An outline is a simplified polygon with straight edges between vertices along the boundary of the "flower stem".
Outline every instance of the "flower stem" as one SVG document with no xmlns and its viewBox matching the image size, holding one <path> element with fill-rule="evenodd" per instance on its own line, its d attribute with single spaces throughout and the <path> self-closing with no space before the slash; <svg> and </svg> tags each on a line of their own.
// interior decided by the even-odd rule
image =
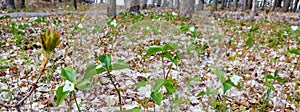
<svg viewBox="0 0 300 112">
<path fill-rule="evenodd" d="M 111 72 L 108 72 L 109 76 L 110 79 L 118 95 L 119 101 L 120 111 L 122 111 L 122 107 L 121 98 L 120 92 L 115 83 L 113 79 L 111 74 L 109 73 Z"/>
<path fill-rule="evenodd" d="M 76 104 L 76 106 L 79 112 L 81 112 L 81 110 L 76 98 L 76 94 L 77 93 L 73 92 L 74 99 Z"/>
<path fill-rule="evenodd" d="M 167 73 L 165 79 L 168 79 L 168 76 L 171 70 L 173 64 L 171 62 L 171 65 L 170 65 Z"/>
<path fill-rule="evenodd" d="M 166 74 L 165 73 L 164 58 L 163 56 L 162 58 L 162 64 L 163 74 L 164 78 Z"/>
</svg>

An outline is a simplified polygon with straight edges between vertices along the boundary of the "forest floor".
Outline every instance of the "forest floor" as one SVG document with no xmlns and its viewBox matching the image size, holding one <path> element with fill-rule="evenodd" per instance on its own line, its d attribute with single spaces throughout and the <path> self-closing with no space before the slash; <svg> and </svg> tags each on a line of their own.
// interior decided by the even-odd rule
<svg viewBox="0 0 300 112">
<path fill-rule="evenodd" d="M 148 111 L 175 111 L 212 111 L 216 110 L 225 111 L 300 111 L 300 91 L 299 87 L 300 67 L 300 44 L 299 13 L 259 13 L 255 21 L 246 21 L 247 13 L 235 12 L 199 12 L 188 20 L 178 17 L 175 12 L 166 14 L 161 13 L 142 15 L 119 15 L 116 19 L 116 27 L 112 26 L 112 21 L 104 15 L 96 14 L 77 14 L 57 15 L 40 17 L 1 18 L 0 23 L 1 30 L 0 51 L 0 72 L 1 84 L 0 103 L 11 104 L 15 103 L 27 94 L 30 86 L 35 81 L 44 57 L 38 39 L 39 35 L 47 29 L 57 29 L 61 35 L 61 42 L 50 59 L 45 72 L 36 90 L 24 103 L 21 107 L 21 111 L 69 111 L 67 110 L 78 111 L 72 97 L 68 96 L 60 105 L 56 107 L 56 91 L 58 87 L 64 85 L 65 81 L 60 72 L 67 66 L 75 69 L 79 79 L 86 75 L 85 70 L 89 64 L 99 64 L 98 55 L 110 53 L 114 62 L 121 58 L 129 64 L 130 68 L 111 72 L 121 91 L 123 109 L 127 110 L 139 106 Z M 76 95 L 82 111 L 118 111 L 118 95 L 105 74 L 99 74 L 91 79 L 94 87 L 90 90 L 76 90 Z M 171 66 L 173 61 L 167 60 L 163 61 L 166 66 L 164 71 L 161 65 L 163 64 L 159 55 L 145 56 L 148 48 L 154 45 L 165 45 L 169 43 L 177 44 L 178 48 L 175 53 L 181 54 L 177 66 Z M 164 88 L 158 89 L 165 95 L 160 105 L 154 104 L 147 94 L 152 91 L 157 80 L 163 77 L 163 72 L 171 68 L 169 73 L 175 82 L 176 90 L 171 94 Z M 14 109 L 1 107 L 0 111 L 14 111 Z M 233 83 L 224 82 L 227 78 Z M 238 83 L 244 86 L 236 87 Z M 141 89 L 146 87 L 146 92 Z M 232 84 L 228 90 L 228 84 Z"/>
</svg>

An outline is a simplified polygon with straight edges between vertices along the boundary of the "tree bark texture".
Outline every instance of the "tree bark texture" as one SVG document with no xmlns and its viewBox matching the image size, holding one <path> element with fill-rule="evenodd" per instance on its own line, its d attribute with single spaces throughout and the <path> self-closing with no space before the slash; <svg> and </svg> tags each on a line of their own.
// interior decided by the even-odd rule
<svg viewBox="0 0 300 112">
<path fill-rule="evenodd" d="M 142 6 L 141 4 L 142 9 L 146 9 L 147 7 L 147 0 L 142 0 Z"/>
<path fill-rule="evenodd" d="M 140 2 L 139 1 L 141 0 L 126 0 L 126 5 L 125 3 L 127 10 L 128 8 L 130 12 L 134 12 L 138 13 L 140 9 Z"/>
<path fill-rule="evenodd" d="M 157 0 L 157 7 L 161 7 L 162 3 L 162 0 Z"/>
<path fill-rule="evenodd" d="M 244 0 L 243 9 L 243 11 L 246 11 L 247 10 L 247 6 L 248 0 Z"/>
<path fill-rule="evenodd" d="M 176 9 L 180 9 L 180 0 L 176 0 Z"/>
<path fill-rule="evenodd" d="M 166 0 L 163 0 L 163 5 L 161 6 L 166 7 L 167 7 L 169 3 L 168 2 L 170 1 Z"/>
<path fill-rule="evenodd" d="M 194 11 L 195 0 L 185 0 L 181 2 L 180 9 L 180 14 L 181 16 L 185 16 L 189 15 L 189 17 L 192 17 L 192 14 Z"/>
<path fill-rule="evenodd" d="M 247 7 L 247 9 L 251 9 L 253 4 L 253 0 L 248 0 Z"/>
<path fill-rule="evenodd" d="M 15 5 L 14 0 L 6 0 L 7 6 L 6 4 L 6 9 L 9 10 L 16 8 L 15 7 Z"/>
<path fill-rule="evenodd" d="M 19 0 L 20 8 L 25 8 L 25 0 Z"/>
<path fill-rule="evenodd" d="M 257 5 L 257 0 L 253 0 L 252 6 L 253 4 L 252 8 L 251 15 L 250 19 L 253 20 L 254 20 L 255 15 L 256 15 L 257 10 L 256 6 L 257 7 L 256 3 Z"/>
<path fill-rule="evenodd" d="M 77 1 L 75 0 L 73 0 L 73 4 L 76 11 L 77 9 Z"/>
<path fill-rule="evenodd" d="M 283 12 L 288 12 L 290 5 L 291 0 L 284 0 Z"/>
<path fill-rule="evenodd" d="M 293 12 L 296 12 L 298 6 L 299 0 L 296 0 L 294 5 Z"/>
<path fill-rule="evenodd" d="M 198 5 L 197 9 L 201 11 L 205 10 L 204 9 L 204 0 L 198 0 Z"/>
<path fill-rule="evenodd" d="M 220 9 L 223 10 L 225 6 L 225 0 L 221 0 L 221 5 Z"/>
<path fill-rule="evenodd" d="M 116 0 L 109 0 L 109 2 L 107 10 L 107 16 L 110 17 L 115 17 L 116 15 Z"/>
<path fill-rule="evenodd" d="M 214 0 L 214 10 L 217 11 L 218 7 L 218 0 Z"/>
<path fill-rule="evenodd" d="M 237 11 L 238 5 L 238 0 L 234 0 L 234 11 Z"/>
</svg>

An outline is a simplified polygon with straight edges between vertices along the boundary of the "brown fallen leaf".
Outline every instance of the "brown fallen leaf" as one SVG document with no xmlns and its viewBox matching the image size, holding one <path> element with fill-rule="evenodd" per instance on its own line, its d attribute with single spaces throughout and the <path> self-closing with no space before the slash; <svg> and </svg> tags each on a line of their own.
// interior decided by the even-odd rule
<svg viewBox="0 0 300 112">
<path fill-rule="evenodd" d="M 6 74 L 1 68 L 0 71 L 0 76 L 5 76 Z"/>
</svg>

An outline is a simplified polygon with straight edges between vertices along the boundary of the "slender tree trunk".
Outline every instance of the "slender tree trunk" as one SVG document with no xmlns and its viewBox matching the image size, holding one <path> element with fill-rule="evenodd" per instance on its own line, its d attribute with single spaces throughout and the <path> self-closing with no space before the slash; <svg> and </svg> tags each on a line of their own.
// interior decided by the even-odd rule
<svg viewBox="0 0 300 112">
<path fill-rule="evenodd" d="M 157 0 L 157 7 L 161 7 L 162 3 L 162 0 Z"/>
<path fill-rule="evenodd" d="M 248 0 L 244 0 L 243 9 L 243 11 L 246 11 L 247 10 L 247 6 Z"/>
<path fill-rule="evenodd" d="M 229 7 L 230 9 L 231 5 L 232 0 L 226 0 L 225 2 L 228 9 Z"/>
<path fill-rule="evenodd" d="M 221 5 L 220 9 L 223 10 L 225 6 L 225 0 L 221 0 Z"/>
<path fill-rule="evenodd" d="M 176 8 L 179 9 L 180 9 L 180 0 L 176 0 Z"/>
<path fill-rule="evenodd" d="M 100 0 L 100 3 L 104 3 L 104 0 Z M 127 0 L 123 0 L 125 1 Z M 124 1 L 124 3 L 125 3 L 125 2 Z"/>
<path fill-rule="evenodd" d="M 197 9 L 201 11 L 205 10 L 204 9 L 204 0 L 198 0 L 198 7 L 197 5 L 198 8 Z"/>
<path fill-rule="evenodd" d="M 73 0 L 73 4 L 76 11 L 77 9 L 77 4 L 76 0 Z"/>
<path fill-rule="evenodd" d="M 6 0 L 7 5 L 6 8 L 8 10 L 14 9 L 15 7 L 15 5 L 14 0 Z"/>
<path fill-rule="evenodd" d="M 283 12 L 288 12 L 290 5 L 291 0 L 286 0 L 284 1 Z"/>
<path fill-rule="evenodd" d="M 248 0 L 247 7 L 247 9 L 251 9 L 253 5 L 252 2 L 253 4 L 253 0 Z"/>
<path fill-rule="evenodd" d="M 142 0 L 142 7 L 141 5 L 142 9 L 146 9 L 147 7 L 147 0 Z"/>
<path fill-rule="evenodd" d="M 139 1 L 141 0 L 127 0 L 126 6 L 127 10 L 128 8 L 130 12 L 134 12 L 139 13 L 140 7 L 139 3 L 140 5 Z"/>
<path fill-rule="evenodd" d="M 218 0 L 214 0 L 214 10 L 217 11 L 218 7 Z"/>
<path fill-rule="evenodd" d="M 282 8 L 282 0 L 277 0 L 277 6 L 275 7 L 279 7 Z"/>
<path fill-rule="evenodd" d="M 234 11 L 237 11 L 238 5 L 238 0 L 234 0 Z"/>
<path fill-rule="evenodd" d="M 250 19 L 253 20 L 254 20 L 255 15 L 256 15 L 257 10 L 256 6 L 257 7 L 256 3 L 257 5 L 257 0 L 253 0 L 252 6 L 253 4 L 252 9 L 251 15 Z"/>
<path fill-rule="evenodd" d="M 163 0 L 163 5 L 161 6 L 166 7 L 167 7 L 169 3 L 168 4 L 168 0 Z"/>
<path fill-rule="evenodd" d="M 115 17 L 116 15 L 116 0 L 109 0 L 108 6 L 107 9 L 107 16 L 110 17 Z"/>
<path fill-rule="evenodd" d="M 262 6 L 262 10 L 264 10 L 265 5 L 266 1 L 267 0 L 263 0 L 262 4 L 261 8 Z"/>
<path fill-rule="evenodd" d="M 274 3 L 271 9 L 271 11 L 274 11 L 277 5 L 278 0 L 274 0 Z M 272 3 L 272 2 L 271 1 L 271 3 Z"/>
<path fill-rule="evenodd" d="M 153 6 L 157 6 L 155 5 L 156 1 L 156 0 L 152 0 L 151 2 Z"/>
<path fill-rule="evenodd" d="M 182 1 L 182 2 L 180 6 L 180 14 L 181 16 L 185 16 L 189 15 L 189 17 L 192 17 L 192 12 L 193 14 L 195 4 L 195 0 L 186 0 Z"/>
<path fill-rule="evenodd" d="M 19 0 L 20 8 L 25 8 L 25 0 Z"/>
<path fill-rule="evenodd" d="M 294 5 L 293 12 L 296 12 L 298 6 L 299 0 L 296 0 Z"/>
</svg>

